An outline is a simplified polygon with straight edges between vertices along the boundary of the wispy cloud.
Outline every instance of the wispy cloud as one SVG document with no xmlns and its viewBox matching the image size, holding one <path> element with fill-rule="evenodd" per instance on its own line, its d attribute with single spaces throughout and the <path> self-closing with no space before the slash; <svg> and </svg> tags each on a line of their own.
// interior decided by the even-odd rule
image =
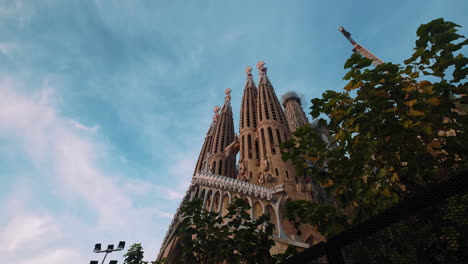
<svg viewBox="0 0 468 264">
<path fill-rule="evenodd" d="M 237 121 L 245 77 L 243 69 L 261 59 L 266 61 L 271 79 L 278 95 L 293 88 L 303 94 L 307 101 L 328 89 L 340 90 L 343 85 L 344 63 L 351 53 L 351 47 L 336 29 L 341 25 L 348 27 L 364 44 L 390 60 L 398 60 L 406 50 L 410 53 L 414 40 L 414 30 L 419 24 L 442 16 L 464 26 L 467 21 L 465 0 L 454 0 L 449 6 L 435 1 L 416 1 L 405 6 L 388 4 L 382 13 L 380 4 L 369 1 L 358 6 L 342 1 L 337 9 L 335 2 L 299 1 L 292 4 L 281 1 L 230 2 L 208 1 L 203 4 L 168 1 L 120 1 L 0 0 L 0 179 L 0 201 L 8 201 L 0 205 L 0 233 L 3 240 L 0 250 L 7 263 L 83 263 L 92 258 L 89 247 L 95 242 L 114 242 L 122 239 L 128 242 L 142 242 L 148 255 L 155 257 L 170 220 L 189 183 L 215 105 L 222 104 L 225 87 L 232 88 L 234 116 Z M 48 236 L 52 240 L 28 252 L 16 251 L 25 245 L 32 245 Z M 31 228 L 14 240 L 11 228 L 25 225 Z M 354 16 L 358 12 L 369 14 L 365 16 Z"/>
<path fill-rule="evenodd" d="M 56 240 L 60 235 L 58 227 L 51 217 L 45 216 L 39 216 L 28 214 L 22 214 L 20 215 L 15 215 L 6 225 L 1 236 L 1 245 L 4 245 L 7 251 L 12 252 L 16 251 L 18 248 L 29 247 L 50 241 Z"/>
<path fill-rule="evenodd" d="M 36 171 L 50 187 L 54 198 L 69 201 L 96 214 L 98 225 L 92 228 L 107 232 L 116 229 L 130 229 L 126 232 L 134 232 L 140 234 L 151 228 L 152 219 L 162 218 L 169 219 L 173 213 L 155 203 L 150 204 L 146 203 L 140 204 L 137 198 L 142 196 L 168 200 L 178 200 L 182 195 L 179 191 L 164 187 L 142 180 L 135 180 L 130 177 L 124 177 L 115 171 L 106 169 L 99 165 L 103 161 L 113 161 L 109 154 L 109 147 L 99 142 L 98 125 L 88 127 L 75 120 L 61 116 L 51 102 L 54 94 L 52 87 L 44 88 L 34 95 L 28 95 L 16 91 L 21 84 L 13 80 L 1 80 L 0 85 L 0 138 L 14 140 L 34 165 Z M 59 234 L 65 232 L 48 216 L 19 214 L 7 216 L 7 222 L 2 231 L 2 245 L 5 245 L 8 251 L 15 251 L 18 247 L 35 242 L 44 242 L 43 237 L 59 239 Z M 67 258 L 77 253 L 58 249 L 53 255 L 36 256 L 45 260 L 55 260 Z M 28 207 L 34 207 L 34 203 L 41 203 L 41 197 L 35 197 L 29 201 Z M 35 186 L 30 186 L 31 192 L 35 193 Z M 142 235 L 141 240 L 149 240 Z M 73 233 L 81 231 L 74 229 Z M 71 214 L 66 211 L 61 213 Z"/>
</svg>

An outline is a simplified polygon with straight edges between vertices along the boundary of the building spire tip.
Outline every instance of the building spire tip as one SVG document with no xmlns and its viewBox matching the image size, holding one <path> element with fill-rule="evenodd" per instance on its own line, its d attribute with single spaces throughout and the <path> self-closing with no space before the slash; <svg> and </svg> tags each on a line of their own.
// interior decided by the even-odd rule
<svg viewBox="0 0 468 264">
<path fill-rule="evenodd" d="M 230 103 L 231 97 L 230 93 L 231 93 L 232 90 L 230 88 L 226 88 L 225 91 L 226 96 L 225 99 L 225 103 Z"/>
<path fill-rule="evenodd" d="M 247 78 L 250 79 L 252 78 L 252 73 L 251 75 L 252 67 L 251 66 L 247 66 L 246 70 L 245 71 L 247 74 Z"/>
<path fill-rule="evenodd" d="M 218 119 L 219 115 L 218 111 L 219 113 L 220 108 L 219 106 L 215 106 L 213 110 L 214 113 L 213 120 L 215 123 Z"/>
<path fill-rule="evenodd" d="M 265 62 L 263 61 L 259 61 L 256 66 L 259 71 L 260 75 L 264 75 L 266 72 L 267 68 L 265 66 L 264 68 Z"/>
</svg>

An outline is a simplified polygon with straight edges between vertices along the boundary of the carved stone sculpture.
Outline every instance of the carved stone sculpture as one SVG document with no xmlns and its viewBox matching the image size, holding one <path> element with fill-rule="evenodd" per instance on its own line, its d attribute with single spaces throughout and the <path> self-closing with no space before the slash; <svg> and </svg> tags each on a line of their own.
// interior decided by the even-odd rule
<svg viewBox="0 0 468 264">
<path fill-rule="evenodd" d="M 226 88 L 225 92 L 226 96 L 225 98 L 225 102 L 230 102 L 231 98 L 231 95 L 230 94 L 232 90 L 230 88 Z"/>
<path fill-rule="evenodd" d="M 242 160 L 244 161 L 239 162 L 239 174 L 240 178 L 246 178 L 245 175 L 247 171 L 247 164 L 245 160 Z"/>
<path fill-rule="evenodd" d="M 268 171 L 269 167 L 269 163 L 266 157 L 267 156 L 263 156 L 261 160 L 261 164 L 260 164 L 263 171 L 266 171 L 264 172 Z"/>
<path fill-rule="evenodd" d="M 262 70 L 265 64 L 263 61 L 259 61 L 256 66 L 258 68 L 256 69 Z"/>
<path fill-rule="evenodd" d="M 263 184 L 265 182 L 264 178 L 263 173 L 260 172 L 259 174 L 258 181 L 259 184 Z"/>
<path fill-rule="evenodd" d="M 252 71 L 252 67 L 248 66 L 245 71 L 249 77 L 252 75 L 251 72 Z"/>
</svg>

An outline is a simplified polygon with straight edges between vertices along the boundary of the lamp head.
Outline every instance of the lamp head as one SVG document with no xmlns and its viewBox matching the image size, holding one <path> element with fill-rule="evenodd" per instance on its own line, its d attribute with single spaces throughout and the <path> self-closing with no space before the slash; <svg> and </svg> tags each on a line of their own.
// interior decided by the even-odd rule
<svg viewBox="0 0 468 264">
<path fill-rule="evenodd" d="M 118 245 L 118 249 L 121 250 L 123 250 L 125 246 L 125 241 L 120 241 Z"/>
<path fill-rule="evenodd" d="M 107 250 L 111 250 L 110 251 L 114 249 L 114 245 L 112 244 L 110 245 L 108 245 Z"/>
<path fill-rule="evenodd" d="M 93 251 L 96 252 L 101 250 L 101 245 L 99 242 L 97 245 L 96 243 Z"/>
</svg>

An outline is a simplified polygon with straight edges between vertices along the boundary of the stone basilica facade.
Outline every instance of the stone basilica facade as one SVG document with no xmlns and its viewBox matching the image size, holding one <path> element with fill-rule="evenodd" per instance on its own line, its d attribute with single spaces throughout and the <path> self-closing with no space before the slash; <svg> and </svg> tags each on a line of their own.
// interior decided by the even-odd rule
<svg viewBox="0 0 468 264">
<path fill-rule="evenodd" d="M 203 207 L 207 210 L 225 214 L 228 206 L 233 199 L 240 198 L 246 199 L 251 207 L 250 214 L 253 219 L 265 213 L 270 213 L 270 222 L 275 224 L 273 238 L 275 243 L 271 253 L 282 253 L 290 245 L 305 248 L 324 240 L 314 227 L 302 225 L 300 236 L 291 222 L 283 219 L 284 204 L 289 200 L 312 200 L 320 203 L 321 191 L 307 178 L 296 175 L 295 169 L 291 162 L 286 162 L 281 159 L 281 154 L 280 144 L 291 138 L 291 133 L 299 127 L 308 123 L 307 118 L 302 108 L 300 99 L 294 92 L 288 93 L 282 97 L 283 108 L 280 103 L 272 85 L 267 77 L 267 69 L 261 61 L 257 66 L 259 73 L 258 85 L 254 82 L 250 66 L 246 70 L 247 76 L 240 111 L 239 136 L 234 133 L 234 122 L 232 113 L 230 89 L 225 89 L 226 96 L 222 108 L 215 107 L 213 120 L 206 135 L 195 169 L 191 184 L 179 208 L 185 203 L 197 197 L 203 199 Z M 180 250 L 176 233 L 181 219 L 178 209 L 170 225 L 163 242 L 157 259 L 166 258 L 168 264 L 173 263 L 177 260 Z M 240 153 L 239 161 L 236 165 L 236 155 Z"/>
</svg>

